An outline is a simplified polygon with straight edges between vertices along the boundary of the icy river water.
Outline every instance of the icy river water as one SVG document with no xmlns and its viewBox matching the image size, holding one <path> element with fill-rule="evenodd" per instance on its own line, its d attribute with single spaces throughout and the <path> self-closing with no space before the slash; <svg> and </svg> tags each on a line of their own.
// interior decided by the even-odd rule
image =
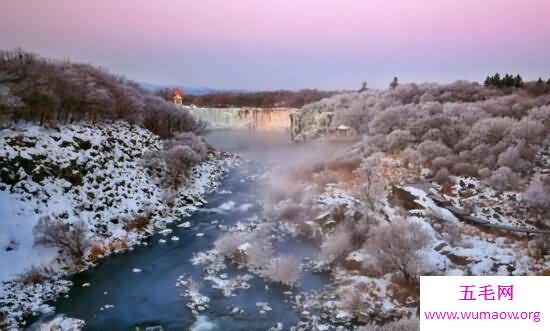
<svg viewBox="0 0 550 331">
<path fill-rule="evenodd" d="M 73 277 L 74 284 L 67 298 L 61 298 L 54 304 L 56 313 L 85 320 L 85 330 L 121 331 L 126 330 L 143 330 L 147 327 L 161 325 L 163 330 L 193 330 L 197 331 L 216 330 L 266 330 L 281 322 L 285 330 L 298 322 L 299 316 L 292 308 L 285 293 L 290 288 L 269 283 L 257 277 L 250 281 L 251 288 L 236 290 L 236 296 L 227 297 L 218 289 L 213 289 L 207 281 L 202 282 L 201 293 L 210 297 L 210 307 L 199 316 L 194 316 L 186 306 L 189 299 L 181 296 L 176 284 L 178 277 L 182 275 L 190 276 L 200 282 L 203 270 L 189 262 L 194 253 L 212 248 L 213 242 L 222 232 L 215 223 L 230 225 L 238 221 L 244 221 L 255 214 L 261 215 L 261 194 L 262 186 L 255 178 L 277 163 L 282 158 L 300 157 L 299 147 L 292 147 L 288 142 L 288 132 L 257 134 L 246 131 L 216 131 L 207 135 L 207 140 L 216 147 L 231 152 L 237 152 L 250 161 L 234 169 L 226 176 L 218 190 L 205 197 L 208 202 L 187 219 L 193 227 L 184 229 L 173 226 L 174 234 L 181 239 L 175 242 L 168 239 L 165 244 L 158 243 L 161 235 L 153 236 L 148 246 L 138 246 L 132 251 L 110 257 L 98 266 Z M 294 292 L 316 289 L 327 283 L 328 278 L 325 274 L 305 273 Z M 304 256 L 315 254 L 310 243 L 293 240 L 280 246 Z M 228 263 L 227 273 L 230 278 L 247 273 L 245 269 L 238 269 Z M 272 310 L 261 314 L 256 302 L 267 302 Z M 217 207 L 231 200 L 236 207 L 225 211 Z M 230 312 L 235 305 L 245 310 L 241 315 Z M 252 208 L 238 208 L 251 203 Z M 137 267 L 142 272 L 134 272 Z M 205 234 L 198 238 L 197 233 Z"/>
</svg>

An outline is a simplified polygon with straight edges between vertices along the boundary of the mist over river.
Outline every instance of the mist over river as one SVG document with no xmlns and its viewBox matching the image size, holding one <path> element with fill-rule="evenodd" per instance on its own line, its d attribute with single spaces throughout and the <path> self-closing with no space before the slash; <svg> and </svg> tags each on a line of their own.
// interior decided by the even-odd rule
<svg viewBox="0 0 550 331">
<path fill-rule="evenodd" d="M 239 221 L 261 217 L 263 185 L 267 182 L 266 173 L 273 168 L 305 156 L 306 146 L 290 144 L 287 129 L 261 131 L 237 130 L 211 131 L 205 139 L 216 148 L 241 155 L 243 161 L 228 173 L 217 191 L 206 197 L 207 203 L 183 221 L 191 222 L 191 228 L 177 228 L 178 221 L 169 227 L 174 233 L 167 237 L 157 234 L 150 239 L 147 246 L 141 245 L 128 252 L 117 254 L 105 259 L 96 267 L 72 277 L 74 284 L 67 296 L 54 303 L 56 313 L 86 321 L 85 330 L 143 330 L 147 327 L 159 325 L 165 330 L 267 330 L 281 322 L 285 329 L 299 322 L 299 315 L 291 308 L 288 290 L 294 293 L 321 288 L 328 280 L 328 275 L 320 273 L 304 272 L 298 286 L 294 288 L 267 282 L 255 275 L 249 282 L 250 288 L 237 290 L 234 296 L 224 296 L 220 290 L 212 288 L 209 282 L 202 280 L 204 269 L 189 262 L 194 253 L 211 249 L 214 241 L 222 232 L 218 225 L 231 225 Z M 180 289 L 176 287 L 177 279 L 183 275 L 201 283 L 200 293 L 210 298 L 209 308 L 198 316 L 193 315 L 186 305 L 190 300 L 180 295 Z M 312 257 L 315 252 L 313 244 L 290 238 L 279 244 L 280 249 L 291 251 L 299 257 Z M 246 269 L 239 269 L 228 262 L 228 267 L 224 272 L 231 278 L 249 273 Z M 267 303 L 272 310 L 260 313 L 257 303 Z M 238 314 L 231 313 L 234 306 L 242 307 L 243 312 Z M 235 206 L 231 209 L 219 208 L 229 202 Z M 172 235 L 179 237 L 179 241 L 170 241 Z M 159 243 L 159 239 L 166 239 L 166 243 Z"/>
</svg>

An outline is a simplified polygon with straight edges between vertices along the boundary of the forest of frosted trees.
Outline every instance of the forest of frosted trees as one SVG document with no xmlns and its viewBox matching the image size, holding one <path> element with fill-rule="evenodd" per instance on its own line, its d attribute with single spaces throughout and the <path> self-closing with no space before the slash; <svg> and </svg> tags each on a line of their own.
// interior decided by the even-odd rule
<svg viewBox="0 0 550 331">
<path fill-rule="evenodd" d="M 136 83 L 88 64 L 74 63 L 68 61 L 52 60 L 19 50 L 0 52 L 0 123 L 5 126 L 18 121 L 31 121 L 43 125 L 53 123 L 65 124 L 81 121 L 98 122 L 96 121 L 122 119 L 145 127 L 163 138 L 170 138 L 178 132 L 191 131 L 196 132 L 202 130 L 203 126 L 192 118 L 190 114 L 162 98 L 145 91 Z"/>
</svg>

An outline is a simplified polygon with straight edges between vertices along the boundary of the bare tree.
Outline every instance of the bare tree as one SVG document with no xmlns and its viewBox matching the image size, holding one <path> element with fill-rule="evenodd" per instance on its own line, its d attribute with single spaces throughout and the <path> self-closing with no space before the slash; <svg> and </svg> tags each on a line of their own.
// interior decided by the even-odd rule
<svg viewBox="0 0 550 331">
<path fill-rule="evenodd" d="M 164 156 L 168 170 L 170 181 L 174 187 L 179 187 L 186 178 L 191 167 L 200 162 L 201 160 L 200 156 L 190 147 L 186 145 L 176 145 L 165 152 Z"/>
<path fill-rule="evenodd" d="M 87 237 L 87 226 L 85 222 L 80 220 L 73 223 L 66 223 L 60 219 L 53 219 L 47 216 L 40 219 L 33 229 L 34 243 L 39 245 L 43 245 L 49 247 L 54 247 L 60 250 L 62 253 L 71 258 L 73 263 L 81 265 L 86 249 L 91 245 Z"/>
</svg>

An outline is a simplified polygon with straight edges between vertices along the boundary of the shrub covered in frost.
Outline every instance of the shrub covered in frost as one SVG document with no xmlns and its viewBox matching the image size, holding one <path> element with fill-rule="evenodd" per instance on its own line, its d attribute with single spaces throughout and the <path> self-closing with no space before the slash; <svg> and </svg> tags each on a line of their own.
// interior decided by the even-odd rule
<svg viewBox="0 0 550 331">
<path fill-rule="evenodd" d="M 329 262 L 329 263 L 339 258 L 350 251 L 353 247 L 352 248 L 352 243 L 353 233 L 349 230 L 351 229 L 343 224 L 335 229 L 335 231 L 324 238 L 321 246 L 320 258 L 324 261 Z"/>
<path fill-rule="evenodd" d="M 245 241 L 242 234 L 238 233 L 228 232 L 221 236 L 214 242 L 214 246 L 217 251 L 221 254 L 228 257 L 232 256 L 240 245 L 242 245 Z"/>
<path fill-rule="evenodd" d="M 168 172 L 168 180 L 174 187 L 178 187 L 186 178 L 190 169 L 201 161 L 201 158 L 199 154 L 189 146 L 185 145 L 176 145 L 165 151 L 164 156 Z"/>
<path fill-rule="evenodd" d="M 401 218 L 395 218 L 391 223 L 381 224 L 372 230 L 366 244 L 366 248 L 375 260 L 374 265 L 379 268 L 384 272 L 400 271 L 407 281 L 415 281 L 421 271 L 421 259 L 419 255 L 421 250 L 431 243 L 432 238 L 423 225 L 413 221 L 409 221 Z"/>
<path fill-rule="evenodd" d="M 523 196 L 526 203 L 532 210 L 538 216 L 548 215 L 550 212 L 550 176 L 540 176 L 532 179 Z M 544 220 L 550 226 L 550 219 Z"/>
<path fill-rule="evenodd" d="M 272 260 L 268 267 L 264 271 L 264 275 L 268 278 L 275 282 L 278 282 L 287 285 L 291 286 L 295 284 L 299 279 L 301 271 L 301 265 L 299 260 L 293 256 L 287 255 L 283 255 L 285 256 L 280 256 Z"/>
</svg>

